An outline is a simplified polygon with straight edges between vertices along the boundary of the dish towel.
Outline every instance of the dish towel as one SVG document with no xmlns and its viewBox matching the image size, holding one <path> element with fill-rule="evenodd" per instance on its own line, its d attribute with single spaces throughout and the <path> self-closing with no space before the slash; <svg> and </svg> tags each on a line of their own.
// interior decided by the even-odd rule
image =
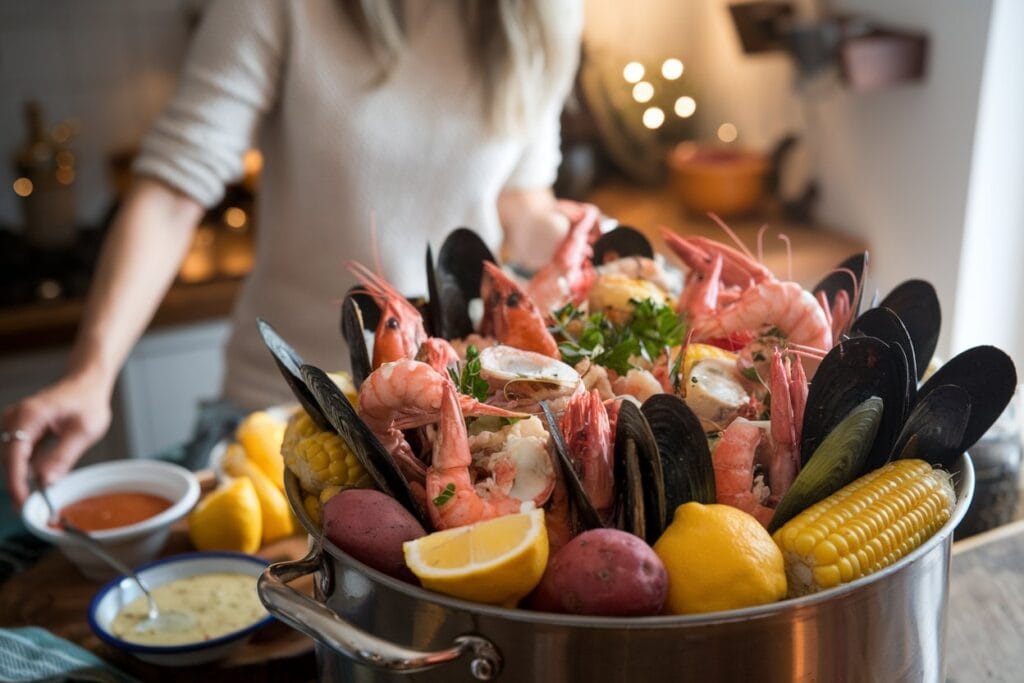
<svg viewBox="0 0 1024 683">
<path fill-rule="evenodd" d="M 114 668 L 90 652 L 39 627 L 25 627 L 10 629 L 0 629 L 0 682 L 13 683 L 48 681 L 81 681 L 93 683 L 139 683 L 136 679 Z"/>
</svg>

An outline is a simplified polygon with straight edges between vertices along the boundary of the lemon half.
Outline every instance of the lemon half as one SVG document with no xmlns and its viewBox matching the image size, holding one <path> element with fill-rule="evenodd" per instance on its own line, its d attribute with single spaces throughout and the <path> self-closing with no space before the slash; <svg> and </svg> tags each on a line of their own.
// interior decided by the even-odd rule
<svg viewBox="0 0 1024 683">
<path fill-rule="evenodd" d="M 403 544 L 406 564 L 426 588 L 455 597 L 478 602 L 513 607 L 539 583 L 547 563 L 549 549 L 543 509 L 536 509 L 529 512 L 505 516 L 471 525 L 437 532 Z"/>
</svg>

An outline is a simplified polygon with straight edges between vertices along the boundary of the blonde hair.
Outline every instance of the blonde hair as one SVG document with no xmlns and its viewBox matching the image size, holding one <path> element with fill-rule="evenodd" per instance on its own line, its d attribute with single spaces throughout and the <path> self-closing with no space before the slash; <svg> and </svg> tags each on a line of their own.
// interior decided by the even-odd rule
<svg viewBox="0 0 1024 683">
<path fill-rule="evenodd" d="M 522 129 L 537 115 L 545 103 L 541 95 L 551 92 L 544 85 L 553 81 L 576 57 L 569 41 L 560 40 L 554 24 L 560 19 L 561 3 L 544 0 L 451 0 L 460 2 L 464 30 L 471 57 L 483 84 L 485 115 L 496 130 L 508 132 Z M 384 81 L 400 59 L 405 44 L 405 28 L 400 0 L 339 0 L 345 12 L 381 64 Z"/>
</svg>

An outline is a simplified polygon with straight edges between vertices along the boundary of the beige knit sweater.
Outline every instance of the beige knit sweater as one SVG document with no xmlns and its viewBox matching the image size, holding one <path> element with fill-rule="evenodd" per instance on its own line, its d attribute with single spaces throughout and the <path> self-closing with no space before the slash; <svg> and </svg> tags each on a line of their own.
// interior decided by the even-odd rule
<svg viewBox="0 0 1024 683">
<path fill-rule="evenodd" d="M 225 396 L 253 408 L 288 400 L 288 392 L 256 334 L 255 318 L 266 318 L 309 361 L 327 369 L 347 367 L 347 352 L 339 332 L 339 302 L 354 281 L 342 264 L 353 258 L 375 267 L 371 226 L 375 224 L 382 274 L 406 294 L 425 293 L 424 254 L 428 241 L 436 247 L 454 226 L 471 226 L 494 248 L 502 241 L 494 202 L 502 189 L 546 187 L 553 182 L 559 160 L 558 115 L 574 74 L 569 69 L 549 86 L 542 124 L 523 136 L 498 136 L 489 131 L 482 113 L 482 88 L 469 63 L 455 0 L 408 0 L 408 49 L 385 85 L 370 85 L 377 68 L 334 0 L 220 0 L 210 6 L 190 52 L 177 93 L 145 141 L 135 171 L 161 179 L 210 207 L 222 197 L 224 184 L 240 175 L 242 154 L 257 139 L 265 157 L 259 195 L 257 260 L 233 314 L 234 329 L 226 350 Z M 583 18 L 579 0 L 562 0 L 566 6 L 562 40 L 578 42 Z"/>
</svg>

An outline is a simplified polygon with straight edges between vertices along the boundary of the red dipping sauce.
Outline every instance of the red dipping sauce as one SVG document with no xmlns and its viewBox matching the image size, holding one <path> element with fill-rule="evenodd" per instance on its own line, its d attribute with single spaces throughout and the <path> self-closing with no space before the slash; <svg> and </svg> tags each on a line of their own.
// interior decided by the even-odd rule
<svg viewBox="0 0 1024 683">
<path fill-rule="evenodd" d="M 150 518 L 171 507 L 172 502 L 156 495 L 141 493 L 120 492 L 87 497 L 70 504 L 61 509 L 59 513 L 62 518 L 84 531 L 99 531 L 131 525 Z"/>
</svg>

